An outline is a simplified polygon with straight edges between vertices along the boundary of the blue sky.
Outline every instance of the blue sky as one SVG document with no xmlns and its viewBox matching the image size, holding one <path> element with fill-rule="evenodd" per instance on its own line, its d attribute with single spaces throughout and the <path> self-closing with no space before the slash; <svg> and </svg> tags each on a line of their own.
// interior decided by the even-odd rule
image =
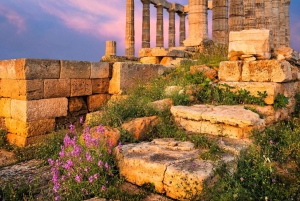
<svg viewBox="0 0 300 201">
<path fill-rule="evenodd" d="M 117 55 L 124 55 L 125 21 L 125 8 L 126 0 L 22 0 L 0 0 L 0 59 L 27 58 L 42 58 L 74 60 L 99 61 L 104 54 L 106 40 L 117 40 Z M 300 51 L 300 0 L 291 0 L 291 10 L 290 14 L 291 20 L 291 47 Z M 136 53 L 141 45 L 141 28 L 142 4 L 139 0 L 135 0 L 136 9 L 135 13 L 136 19 L 135 23 L 136 37 Z M 155 20 L 156 12 L 155 8 L 151 5 L 151 43 L 153 48 L 155 44 Z M 165 45 L 167 48 L 168 19 L 168 15 L 165 10 Z M 172 2 L 187 4 L 188 0 L 173 0 Z M 177 30 L 179 18 L 177 16 Z"/>
</svg>

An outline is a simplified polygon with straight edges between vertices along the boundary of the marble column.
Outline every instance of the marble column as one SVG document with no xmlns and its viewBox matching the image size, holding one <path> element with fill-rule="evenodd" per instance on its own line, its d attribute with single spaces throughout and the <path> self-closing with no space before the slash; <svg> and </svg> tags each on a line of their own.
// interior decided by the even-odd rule
<svg viewBox="0 0 300 201">
<path fill-rule="evenodd" d="M 285 0 L 285 4 L 282 6 L 284 6 L 285 14 L 285 19 L 286 17 L 285 24 L 286 32 L 285 37 L 286 35 L 286 41 L 285 39 L 286 43 L 285 46 L 290 47 L 290 2 L 292 1 L 288 0 Z"/>
<path fill-rule="evenodd" d="M 230 0 L 229 18 L 229 31 L 240 31 L 244 30 L 244 7 L 243 0 Z"/>
<path fill-rule="evenodd" d="M 280 45 L 280 11 L 279 13 L 280 0 L 273 0 L 272 3 L 272 20 L 273 30 L 272 28 L 273 34 L 274 47 L 275 49 L 278 48 Z"/>
<path fill-rule="evenodd" d="M 188 21 L 189 25 L 189 30 L 188 37 L 184 42 L 184 46 L 196 46 L 200 45 L 203 41 L 203 40 L 208 39 L 208 21 L 207 17 L 208 1 L 206 0 L 190 0 L 188 1 L 189 13 Z"/>
<path fill-rule="evenodd" d="M 185 27 L 186 19 L 186 15 L 188 14 L 184 13 L 178 13 L 178 14 L 180 18 L 180 25 L 179 32 L 180 30 L 179 37 L 179 42 L 180 46 L 182 46 L 185 44 L 183 43 L 186 38 L 186 25 Z"/>
<path fill-rule="evenodd" d="M 256 29 L 262 29 L 266 28 L 265 15 L 265 0 L 256 0 L 256 25 Z"/>
<path fill-rule="evenodd" d="M 116 54 L 116 41 L 106 41 L 106 51 L 105 56 L 115 56 Z"/>
<path fill-rule="evenodd" d="M 285 8 L 285 0 L 281 0 L 280 2 L 279 9 L 279 19 L 280 17 L 279 24 L 279 34 L 280 46 L 285 46 L 286 42 L 286 25 Z"/>
<path fill-rule="evenodd" d="M 256 15 L 255 11 L 256 9 L 255 0 L 244 0 L 244 28 L 245 30 L 254 29 L 256 28 Z"/>
<path fill-rule="evenodd" d="M 142 33 L 142 48 L 150 48 L 150 0 L 141 0 L 141 1 L 143 4 L 143 10 Z"/>
<path fill-rule="evenodd" d="M 156 4 L 155 6 L 157 9 L 157 14 L 156 31 L 156 47 L 164 47 L 164 32 L 163 28 L 164 30 L 163 23 L 163 8 L 162 4 Z"/>
<path fill-rule="evenodd" d="M 212 37 L 213 41 L 219 43 L 223 44 L 227 44 L 228 42 L 228 0 L 213 0 L 212 3 Z"/>
<path fill-rule="evenodd" d="M 169 44 L 168 42 L 169 46 L 170 47 L 175 47 L 175 12 L 174 8 L 172 8 L 168 10 L 169 14 Z"/>
<path fill-rule="evenodd" d="M 125 56 L 130 57 L 134 57 L 135 55 L 135 39 L 134 20 L 134 0 L 127 0 L 126 3 L 126 28 L 125 47 Z"/>
</svg>

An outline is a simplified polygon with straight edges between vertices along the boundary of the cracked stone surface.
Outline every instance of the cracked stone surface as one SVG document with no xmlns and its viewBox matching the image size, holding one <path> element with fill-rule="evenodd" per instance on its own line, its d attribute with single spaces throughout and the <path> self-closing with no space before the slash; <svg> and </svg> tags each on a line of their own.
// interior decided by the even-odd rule
<svg viewBox="0 0 300 201">
<path fill-rule="evenodd" d="M 214 166 L 212 161 L 205 161 L 198 159 L 200 152 L 201 151 L 194 148 L 194 144 L 190 142 L 182 142 L 171 139 L 156 139 L 151 142 L 144 142 L 136 144 L 123 145 L 121 150 L 116 148 L 115 151 L 121 176 L 124 176 L 127 181 L 140 186 L 146 183 L 152 183 L 157 191 L 160 193 L 165 193 L 169 197 L 182 200 L 188 199 L 193 195 L 199 192 L 201 192 L 204 181 L 212 176 Z"/>
</svg>

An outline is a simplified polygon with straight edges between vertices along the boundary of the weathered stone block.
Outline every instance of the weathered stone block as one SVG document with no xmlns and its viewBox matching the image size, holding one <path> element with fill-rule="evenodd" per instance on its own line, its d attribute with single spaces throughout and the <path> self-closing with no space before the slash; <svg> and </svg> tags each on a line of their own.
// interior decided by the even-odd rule
<svg viewBox="0 0 300 201">
<path fill-rule="evenodd" d="M 92 93 L 92 81 L 89 79 L 71 79 L 71 92 L 70 96 L 72 97 L 76 96 L 80 96 L 91 95 Z"/>
<path fill-rule="evenodd" d="M 284 82 L 291 81 L 292 79 L 292 67 L 289 62 L 285 61 L 271 60 L 259 60 L 261 61 L 244 62 L 242 69 L 242 81 L 264 82 Z"/>
<path fill-rule="evenodd" d="M 167 56 L 168 52 L 165 48 L 159 47 L 154 47 L 156 48 L 152 48 L 152 53 L 151 51 L 152 55 L 152 56 L 156 57 L 159 56 L 160 57 Z"/>
<path fill-rule="evenodd" d="M 91 65 L 91 74 L 90 78 L 92 79 L 103 78 L 107 78 L 111 77 L 110 72 L 110 66 L 108 62 L 92 62 Z"/>
<path fill-rule="evenodd" d="M 273 104 L 276 97 L 278 93 L 283 93 L 282 85 L 280 83 L 266 82 L 219 82 L 219 84 L 226 84 L 235 88 L 231 89 L 231 90 L 235 92 L 241 89 L 243 89 L 249 91 L 251 95 L 258 97 L 258 92 L 259 92 L 263 93 L 265 90 L 268 96 L 264 99 L 264 100 L 266 104 Z"/>
<path fill-rule="evenodd" d="M 84 101 L 82 97 L 71 97 L 70 99 L 69 97 L 68 104 L 69 111 L 70 113 L 77 112 L 83 109 L 84 110 L 88 109 L 87 108 L 87 105 L 85 101 Z"/>
<path fill-rule="evenodd" d="M 163 58 L 160 62 L 161 65 L 168 66 L 173 65 L 171 63 L 174 59 L 171 57 L 163 57 Z"/>
<path fill-rule="evenodd" d="M 158 57 L 144 57 L 140 59 L 140 62 L 144 64 L 159 64 L 159 60 Z"/>
<path fill-rule="evenodd" d="M 36 121 L 46 119 L 51 119 L 56 117 L 65 116 L 67 115 L 68 106 L 68 102 L 67 98 L 55 98 L 51 99 L 34 100 L 28 101 L 11 99 L 11 116 L 13 119 L 21 121 L 26 122 Z"/>
<path fill-rule="evenodd" d="M 182 58 L 186 57 L 186 55 L 185 51 L 181 50 L 176 50 L 174 49 L 170 51 L 167 53 L 167 56 L 171 57 L 175 57 Z"/>
<path fill-rule="evenodd" d="M 23 147 L 40 142 L 46 139 L 46 138 L 51 136 L 52 134 L 41 135 L 29 137 L 24 137 L 16 134 L 8 133 L 7 135 L 7 139 L 10 144 L 14 144 L 18 146 Z"/>
<path fill-rule="evenodd" d="M 26 122 L 20 121 L 10 118 L 6 118 L 5 120 L 5 124 L 8 132 L 11 133 L 24 137 L 30 137 L 34 136 L 43 135 L 52 131 L 55 129 L 55 119 L 47 119 L 34 121 L 30 122 Z"/>
<path fill-rule="evenodd" d="M 112 94 L 120 94 L 123 92 L 139 83 L 144 83 L 148 81 L 155 76 L 156 76 L 163 73 L 165 69 L 165 67 L 161 65 L 155 65 L 131 63 L 127 62 L 127 63 L 118 62 L 114 64 L 113 69 L 113 75 L 111 81 L 110 79 L 109 93 Z"/>
<path fill-rule="evenodd" d="M 141 48 L 139 51 L 138 56 L 141 57 L 152 57 L 153 56 L 152 53 L 152 48 Z"/>
<path fill-rule="evenodd" d="M 76 79 L 89 79 L 91 76 L 91 64 L 90 62 L 80 61 L 66 61 L 62 60 L 61 63 L 60 79 L 67 79 L 71 78 Z"/>
<path fill-rule="evenodd" d="M 106 94 L 96 94 L 98 95 L 94 95 L 88 96 L 87 100 L 88 110 L 90 111 L 94 111 L 98 109 L 104 105 L 108 100 L 110 97 L 110 95 Z"/>
<path fill-rule="evenodd" d="M 31 80 L 18 80 L 6 79 L 2 79 L 1 82 L 1 88 L 0 93 L 2 97 L 6 97 L 15 99 L 24 100 L 35 100 L 42 99 L 44 96 L 43 92 L 44 92 L 43 80 L 39 79 Z"/>
<path fill-rule="evenodd" d="M 92 92 L 93 94 L 100 93 L 108 93 L 109 85 L 109 78 L 105 78 L 101 79 L 92 79 Z"/>
<path fill-rule="evenodd" d="M 65 97 L 69 97 L 71 93 L 71 83 L 70 79 L 45 79 L 44 82 L 44 98 L 46 99 L 50 98 Z"/>
<path fill-rule="evenodd" d="M 3 117 L 11 117 L 11 99 L 7 98 L 0 98 L 0 116 Z"/>
<path fill-rule="evenodd" d="M 199 65 L 195 66 L 191 66 L 190 68 L 190 72 L 191 74 L 195 74 L 197 72 L 201 72 L 208 78 L 212 80 L 216 78 L 217 76 L 217 72 L 216 70 L 209 67 L 205 65 Z"/>
<path fill-rule="evenodd" d="M 32 80 L 35 79 L 57 79 L 59 78 L 60 66 L 60 61 L 58 60 L 40 59 L 27 59 L 22 59 L 4 60 L 0 61 L 0 74 L 1 78 L 12 79 Z"/>
<path fill-rule="evenodd" d="M 231 31 L 229 35 L 229 53 L 234 52 L 242 52 L 242 54 L 249 55 L 249 54 L 254 55 L 258 57 L 268 59 L 271 57 L 270 38 L 270 32 L 271 31 L 267 30 L 249 29 L 251 30 L 245 30 L 238 32 Z"/>
<path fill-rule="evenodd" d="M 218 74 L 219 80 L 224 81 L 230 81 L 228 82 L 236 81 L 240 81 L 241 79 L 242 72 L 242 68 L 243 62 L 241 61 L 224 61 L 220 63 Z"/>
</svg>

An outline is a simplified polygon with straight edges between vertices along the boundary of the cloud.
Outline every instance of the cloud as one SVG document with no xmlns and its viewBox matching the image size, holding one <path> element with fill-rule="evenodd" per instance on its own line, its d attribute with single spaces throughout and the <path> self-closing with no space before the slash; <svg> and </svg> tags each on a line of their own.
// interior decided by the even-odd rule
<svg viewBox="0 0 300 201">
<path fill-rule="evenodd" d="M 7 19 L 9 23 L 16 27 L 17 27 L 17 33 L 21 33 L 26 30 L 25 21 L 25 19 L 20 15 L 13 10 L 8 7 L 2 6 L 0 6 L 0 15 L 4 16 Z"/>
</svg>

